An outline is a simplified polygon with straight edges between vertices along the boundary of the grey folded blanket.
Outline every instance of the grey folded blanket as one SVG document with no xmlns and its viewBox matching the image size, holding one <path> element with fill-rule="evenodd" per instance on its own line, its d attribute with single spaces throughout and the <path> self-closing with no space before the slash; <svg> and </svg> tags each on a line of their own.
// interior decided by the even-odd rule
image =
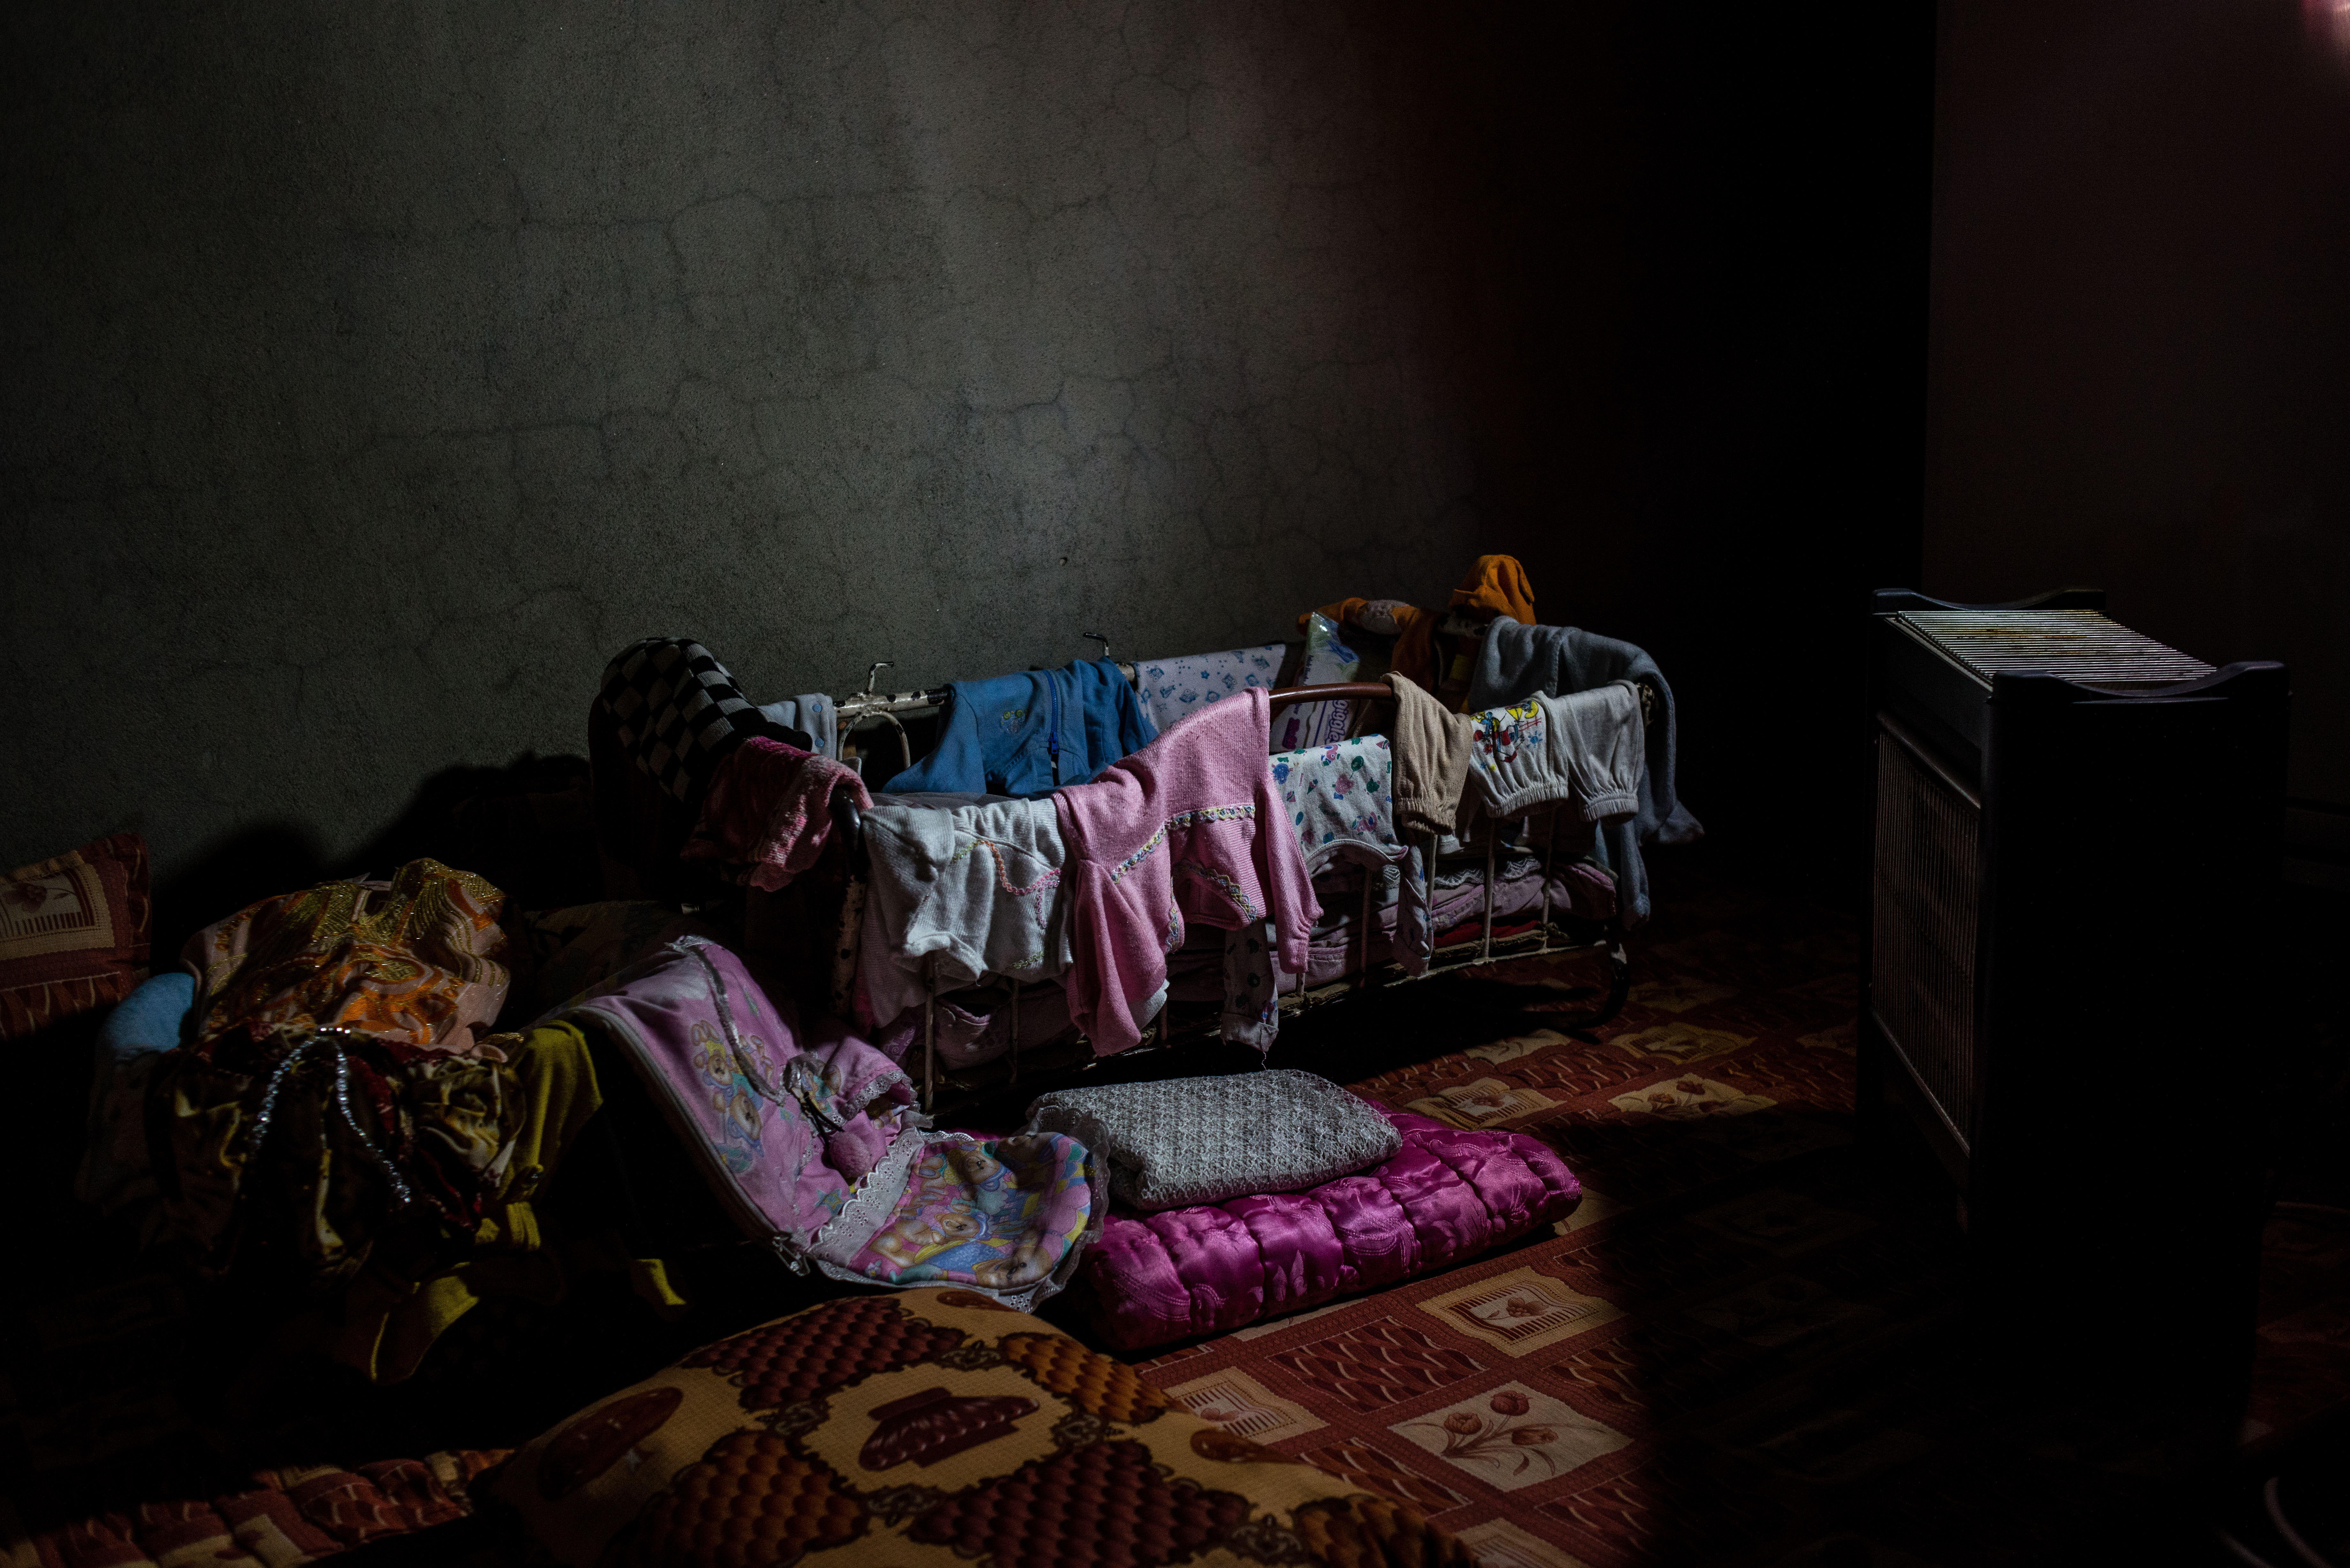
<svg viewBox="0 0 2350 1568">
<path fill-rule="evenodd" d="M 1108 1163 L 1114 1198 L 1134 1209 L 1150 1210 L 1218 1202 L 1246 1194 L 1300 1190 L 1391 1158 L 1400 1147 L 1400 1134 L 1376 1108 L 1336 1084 L 1301 1070 L 1268 1070 L 1223 1077 L 1179 1079 L 1055 1092 L 1033 1102 L 1024 1135 L 1055 1131 L 1074 1137 Z"/>
</svg>

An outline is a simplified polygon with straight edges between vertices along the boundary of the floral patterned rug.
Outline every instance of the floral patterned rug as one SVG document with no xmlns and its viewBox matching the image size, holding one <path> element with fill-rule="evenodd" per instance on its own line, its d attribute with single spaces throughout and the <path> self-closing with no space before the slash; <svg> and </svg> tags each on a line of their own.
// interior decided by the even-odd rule
<svg viewBox="0 0 2350 1568">
<path fill-rule="evenodd" d="M 1352 1086 L 1389 1104 L 1464 1127 L 1508 1127 L 1545 1137 L 1563 1151 L 1589 1195 L 1576 1214 L 1520 1247 L 1456 1271 L 1180 1349 L 1142 1367 L 1184 1406 L 1237 1433 L 1409 1501 L 1461 1535 L 1492 1568 L 1604 1568 L 1636 1563 L 1919 1563 L 2123 1560 L 2129 1532 L 2167 1512 L 2161 1440 L 2136 1412 L 2001 1396 L 1970 1373 L 1960 1332 L 1963 1239 L 1951 1194 L 1936 1171 L 1888 1168 L 1852 1146 L 1856 933 L 1850 919 L 1730 889 L 1659 898 L 1657 922 L 1635 947 L 1632 1002 L 1616 1022 L 1582 1040 L 1547 1029 L 1443 1049 L 1432 1033 L 1475 1026 L 1399 997 L 1388 1017 L 1409 1039 L 1348 1040 L 1336 1059 L 1301 1037 L 1300 1054 L 1328 1061 L 1384 1054 L 1433 1057 L 1356 1077 Z M 2268 1340 L 2247 1440 L 2350 1406 L 2350 1229 L 2300 1212 L 2272 1223 L 2265 1316 L 2289 1322 L 2291 1338 Z M 1572 963 L 1520 960 L 1491 978 L 1556 987 L 1563 994 L 1586 979 Z"/>
</svg>

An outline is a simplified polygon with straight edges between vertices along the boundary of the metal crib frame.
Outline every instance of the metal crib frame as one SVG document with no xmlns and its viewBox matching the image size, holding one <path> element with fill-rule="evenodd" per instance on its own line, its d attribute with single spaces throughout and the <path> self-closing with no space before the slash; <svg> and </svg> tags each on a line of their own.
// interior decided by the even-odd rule
<svg viewBox="0 0 2350 1568">
<path fill-rule="evenodd" d="M 1426 970 L 1413 974 L 1394 961 L 1374 969 L 1368 960 L 1374 877 L 1366 867 L 1357 961 L 1349 976 L 1309 989 L 1299 975 L 1297 990 L 1276 992 L 1276 1004 L 1286 1016 L 1351 998 L 1368 991 L 1463 972 L 1501 960 L 1541 956 L 1606 955 L 1610 969 L 1607 995 L 1596 1008 L 1578 1015 L 1512 1009 L 1544 1026 L 1570 1031 L 1595 1028 L 1615 1018 L 1627 999 L 1630 971 L 1620 910 L 1602 925 L 1599 940 L 1582 940 L 1552 920 L 1551 884 L 1555 867 L 1555 816 L 1545 837 L 1542 878 L 1543 900 L 1537 929 L 1497 941 L 1493 934 L 1497 831 L 1486 838 L 1482 929 L 1473 953 L 1449 960 L 1434 956 Z M 872 694 L 873 675 L 887 664 L 875 664 L 865 692 L 839 703 L 843 733 L 858 720 L 896 722 L 897 715 L 914 716 L 936 711 L 948 699 L 945 691 Z M 1393 702 L 1394 691 L 1384 683 L 1338 683 L 1289 689 L 1268 693 L 1274 711 L 1300 702 L 1332 701 Z M 936 979 L 925 977 L 921 1106 L 928 1113 L 936 1104 Z M 1213 1016 L 1177 1031 L 1163 1010 L 1128 1054 L 1213 1033 L 1220 1025 Z M 853 805 L 836 799 L 836 812 L 852 845 L 861 846 L 861 826 Z M 1019 988 L 1015 983 L 1010 1006 L 1012 1083 L 1018 1078 Z M 1432 895 L 1436 838 L 1431 836 L 1426 847 Z M 1641 689 L 1644 721 L 1650 711 L 1646 686 Z M 1554 938 L 1571 939 L 1554 947 Z"/>
<path fill-rule="evenodd" d="M 1555 815 L 1545 836 L 1542 878 L 1543 904 L 1536 929 L 1496 941 L 1494 935 L 1494 894 L 1498 831 L 1486 837 L 1482 929 L 1474 952 L 1449 960 L 1433 954 L 1426 970 L 1414 973 L 1394 961 L 1374 968 L 1367 956 L 1372 927 L 1372 869 L 1366 866 L 1354 966 L 1338 979 L 1309 989 L 1300 974 L 1296 990 L 1277 992 L 1277 1005 L 1289 1016 L 1367 992 L 1461 972 L 1503 960 L 1534 956 L 1606 954 L 1611 967 L 1607 996 L 1596 1008 L 1582 1014 L 1537 1014 L 1547 1026 L 1568 1030 L 1592 1029 L 1614 1019 L 1628 995 L 1629 967 L 1620 911 L 1603 924 L 1599 940 L 1572 940 L 1555 947 L 1553 939 L 1576 936 L 1552 920 L 1551 885 L 1555 867 Z M 1274 711 L 1299 702 L 1335 701 L 1393 703 L 1395 691 L 1384 683 L 1347 682 L 1290 689 L 1269 693 Z M 1434 835 L 1425 844 L 1432 898 L 1436 862 Z M 1212 1033 L 1217 1022 L 1210 1019 L 1186 1033 Z M 1646 686 L 1641 688 L 1644 721 L 1649 707 Z"/>
</svg>

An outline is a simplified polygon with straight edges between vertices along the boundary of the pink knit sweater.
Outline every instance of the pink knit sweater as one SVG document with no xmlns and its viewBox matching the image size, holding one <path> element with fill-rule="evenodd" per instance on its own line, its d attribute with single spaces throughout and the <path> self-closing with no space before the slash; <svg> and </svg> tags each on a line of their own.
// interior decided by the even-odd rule
<svg viewBox="0 0 2350 1568">
<path fill-rule="evenodd" d="M 1150 999 L 1167 983 L 1166 956 L 1182 942 L 1188 922 L 1231 930 L 1274 921 L 1280 968 L 1292 974 L 1305 971 L 1310 929 L 1321 912 L 1296 839 L 1269 772 L 1267 750 L 1269 703 L 1263 691 L 1250 689 L 1187 717 L 1084 785 L 1065 788 L 1054 795 L 1067 849 L 1068 926 L 1075 961 L 1066 981 L 1073 1017 L 1103 1055 L 1137 1044 Z"/>
</svg>

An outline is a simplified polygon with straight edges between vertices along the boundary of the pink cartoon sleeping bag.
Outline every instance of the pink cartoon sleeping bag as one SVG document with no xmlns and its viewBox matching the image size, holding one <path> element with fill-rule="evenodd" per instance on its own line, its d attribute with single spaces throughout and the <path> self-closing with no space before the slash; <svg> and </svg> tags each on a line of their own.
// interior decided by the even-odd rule
<svg viewBox="0 0 2350 1568">
<path fill-rule="evenodd" d="M 1024 1312 L 1058 1292 L 1070 1280 L 1081 1250 L 1099 1231 L 1106 1188 L 1080 1143 L 1061 1135 L 986 1139 L 915 1126 L 912 1088 L 901 1068 L 835 1022 L 805 1034 L 793 1011 L 765 995 L 733 953 L 716 943 L 688 936 L 621 971 L 556 1015 L 584 1028 L 600 1029 L 625 1054 L 731 1216 L 747 1234 L 768 1238 L 785 1262 L 847 1281 L 899 1286 L 962 1284 Z"/>
</svg>

